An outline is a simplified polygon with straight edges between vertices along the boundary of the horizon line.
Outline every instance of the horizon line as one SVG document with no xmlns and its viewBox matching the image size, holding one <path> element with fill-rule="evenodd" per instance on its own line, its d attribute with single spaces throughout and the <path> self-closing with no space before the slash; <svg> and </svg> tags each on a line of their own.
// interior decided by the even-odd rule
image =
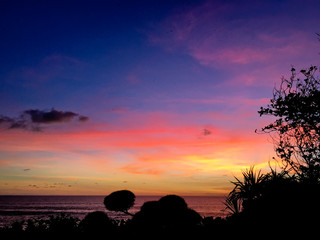
<svg viewBox="0 0 320 240">
<path fill-rule="evenodd" d="M 0 194 L 0 197 L 6 197 L 15 196 L 20 197 L 18 196 L 25 197 L 29 196 L 40 197 L 83 197 L 92 197 L 96 196 L 97 197 L 107 196 L 109 195 L 95 194 L 90 194 L 86 195 L 82 194 L 41 194 Z M 225 197 L 227 196 L 222 194 L 206 195 L 189 195 L 169 194 L 136 194 L 138 195 L 135 194 L 136 197 L 160 197 L 170 195 L 175 195 L 183 197 Z"/>
</svg>

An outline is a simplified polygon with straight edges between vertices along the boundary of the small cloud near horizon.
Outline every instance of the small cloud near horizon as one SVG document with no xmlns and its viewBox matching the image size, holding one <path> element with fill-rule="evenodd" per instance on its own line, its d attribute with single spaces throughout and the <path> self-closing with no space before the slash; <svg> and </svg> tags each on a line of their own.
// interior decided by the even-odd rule
<svg viewBox="0 0 320 240">
<path fill-rule="evenodd" d="M 206 136 L 211 134 L 213 133 L 209 130 L 205 128 L 204 128 L 202 132 L 203 135 Z"/>
</svg>

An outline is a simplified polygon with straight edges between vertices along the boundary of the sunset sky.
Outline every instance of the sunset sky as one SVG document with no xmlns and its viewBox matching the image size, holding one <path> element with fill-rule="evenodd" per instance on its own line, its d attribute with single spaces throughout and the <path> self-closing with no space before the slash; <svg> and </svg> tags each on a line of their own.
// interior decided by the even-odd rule
<svg viewBox="0 0 320 240">
<path fill-rule="evenodd" d="M 320 0 L 224 1 L 209 0 L 205 1 L 123 0 L 95 1 L 19 1 L 1 0 L 0 8 L 0 194 L 43 194 L 106 195 L 115 190 L 128 189 L 139 195 L 179 194 L 184 195 L 217 195 L 226 194 L 233 189 L 230 182 L 251 164 L 268 171 L 268 162 L 275 156 L 272 143 L 268 135 L 256 134 L 255 130 L 270 122 L 271 118 L 260 118 L 257 111 L 268 103 L 272 95 L 272 89 L 279 83 L 282 76 L 288 77 L 292 66 L 299 69 L 319 64 L 320 43 L 317 35 L 320 31 Z"/>
</svg>

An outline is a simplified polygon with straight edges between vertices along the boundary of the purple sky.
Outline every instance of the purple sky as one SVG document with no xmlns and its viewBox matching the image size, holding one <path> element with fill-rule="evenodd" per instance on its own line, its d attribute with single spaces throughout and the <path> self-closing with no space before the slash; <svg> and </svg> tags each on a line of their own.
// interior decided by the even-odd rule
<svg viewBox="0 0 320 240">
<path fill-rule="evenodd" d="M 320 2 L 315 0 L 291 1 L 115 1 L 0 1 L 0 135 L 0 194 L 104 194 L 123 188 L 129 189 L 138 194 L 158 194 L 169 193 L 203 195 L 224 194 L 231 190 L 230 180 L 242 170 L 252 165 L 265 169 L 274 155 L 272 144 L 266 135 L 256 135 L 254 130 L 266 124 L 271 119 L 261 119 L 256 111 L 272 97 L 272 89 L 280 80 L 282 76 L 289 77 L 291 65 L 298 69 L 319 64 L 320 43 L 316 34 L 320 32 Z"/>
</svg>

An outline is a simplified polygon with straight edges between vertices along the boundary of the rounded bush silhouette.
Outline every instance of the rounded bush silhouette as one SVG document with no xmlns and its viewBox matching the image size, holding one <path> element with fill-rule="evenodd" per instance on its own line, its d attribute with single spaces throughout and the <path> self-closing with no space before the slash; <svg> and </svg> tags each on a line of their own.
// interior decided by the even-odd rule
<svg viewBox="0 0 320 240">
<path fill-rule="evenodd" d="M 136 213 L 132 220 L 134 226 L 147 234 L 157 231 L 178 232 L 182 229 L 186 227 L 191 231 L 195 227 L 202 221 L 202 217 L 195 211 L 189 208 L 187 204 L 183 198 L 179 196 L 175 195 L 167 195 L 156 201 L 145 202 L 142 206 L 139 212 Z"/>
<path fill-rule="evenodd" d="M 187 209 L 187 204 L 183 198 L 179 196 L 175 195 L 167 195 L 163 197 L 158 201 L 162 210 L 166 211 L 175 212 L 179 211 L 179 212 L 184 210 Z"/>
<path fill-rule="evenodd" d="M 144 203 L 141 207 L 140 211 L 143 212 L 157 212 L 159 209 L 159 202 L 157 201 L 148 201 Z"/>
<path fill-rule="evenodd" d="M 161 216 L 160 205 L 158 201 L 146 201 L 141 207 L 140 211 L 136 213 L 132 219 L 133 223 L 136 225 L 142 225 L 145 227 L 149 227 L 160 225 L 161 219 L 162 221 Z"/>
<path fill-rule="evenodd" d="M 192 209 L 188 208 L 184 211 L 183 218 L 183 224 L 188 225 L 196 225 L 200 223 L 203 219 L 199 213 Z"/>
<path fill-rule="evenodd" d="M 134 205 L 135 200 L 135 196 L 131 191 L 127 190 L 119 190 L 121 191 L 116 191 L 111 193 L 110 195 L 106 196 L 104 200 L 104 204 L 107 210 L 114 211 L 118 211 L 123 212 L 129 214 L 127 211 Z"/>
<path fill-rule="evenodd" d="M 97 234 L 103 232 L 107 232 L 105 231 L 110 230 L 111 226 L 112 225 L 110 220 L 106 213 L 105 213 L 101 211 L 97 211 L 89 213 L 88 213 L 82 221 L 81 224 L 82 228 L 85 233 L 93 233 Z"/>
</svg>

